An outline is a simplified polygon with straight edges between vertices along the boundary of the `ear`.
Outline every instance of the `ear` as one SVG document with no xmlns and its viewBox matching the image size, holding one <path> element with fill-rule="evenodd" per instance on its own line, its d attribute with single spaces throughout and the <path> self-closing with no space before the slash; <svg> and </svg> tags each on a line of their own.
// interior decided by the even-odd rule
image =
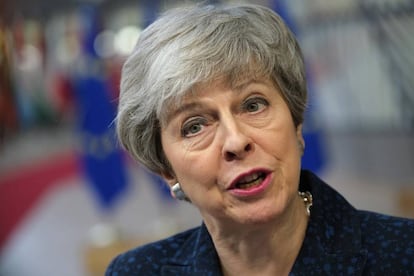
<svg viewBox="0 0 414 276">
<path fill-rule="evenodd" d="M 161 176 L 170 187 L 174 185 L 177 181 L 177 178 L 172 173 L 165 171 L 160 173 Z"/>
<path fill-rule="evenodd" d="M 177 183 L 177 179 L 176 178 L 172 173 L 165 171 L 160 173 L 161 177 L 163 178 L 170 188 L 170 193 L 173 198 L 176 198 L 175 194 L 172 192 L 171 187 Z"/>
<path fill-rule="evenodd" d="M 305 141 L 303 137 L 302 128 L 303 128 L 303 124 L 299 124 L 296 129 L 296 134 L 299 145 L 301 149 L 302 154 L 303 154 L 305 147 Z"/>
</svg>

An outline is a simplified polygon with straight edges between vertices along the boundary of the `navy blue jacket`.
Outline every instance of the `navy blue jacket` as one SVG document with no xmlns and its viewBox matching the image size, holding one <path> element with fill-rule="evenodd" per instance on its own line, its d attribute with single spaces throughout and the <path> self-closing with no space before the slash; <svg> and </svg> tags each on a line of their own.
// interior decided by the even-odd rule
<svg viewBox="0 0 414 276">
<path fill-rule="evenodd" d="M 291 275 L 414 275 L 414 220 L 393 217 L 371 212 L 357 210 L 353 207 L 338 193 L 313 174 L 307 171 L 301 171 L 300 191 L 311 191 L 314 205 L 311 209 L 311 214 L 304 242 L 290 274 Z M 120 255 L 113 260 L 106 272 L 106 276 L 135 275 L 221 275 L 220 263 L 210 236 L 204 224 L 201 226 L 178 234 L 164 240 L 142 246 Z"/>
</svg>

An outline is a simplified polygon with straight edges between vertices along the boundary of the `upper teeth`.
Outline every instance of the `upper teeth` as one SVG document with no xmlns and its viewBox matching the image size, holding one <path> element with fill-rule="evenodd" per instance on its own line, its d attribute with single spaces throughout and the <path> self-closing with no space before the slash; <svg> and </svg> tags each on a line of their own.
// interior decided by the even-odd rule
<svg viewBox="0 0 414 276">
<path fill-rule="evenodd" d="M 243 184 L 251 182 L 259 178 L 262 175 L 259 173 L 254 173 L 252 174 L 247 176 L 238 181 L 239 184 Z"/>
</svg>

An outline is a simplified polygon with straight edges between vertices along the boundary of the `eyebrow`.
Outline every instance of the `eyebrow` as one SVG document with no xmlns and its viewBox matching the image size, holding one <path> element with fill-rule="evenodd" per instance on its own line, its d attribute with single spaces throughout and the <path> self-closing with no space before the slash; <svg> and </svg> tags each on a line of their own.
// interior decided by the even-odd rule
<svg viewBox="0 0 414 276">
<path fill-rule="evenodd" d="M 164 124 L 167 125 L 172 120 L 180 114 L 188 110 L 190 110 L 201 109 L 203 105 L 201 103 L 195 102 L 188 102 L 190 103 L 185 103 L 181 105 L 178 108 L 174 109 L 170 109 L 173 111 L 167 111 L 165 118 Z M 231 89 L 238 92 L 242 92 L 247 87 L 253 84 L 265 84 L 265 82 L 255 79 L 249 79 L 249 80 L 242 82 L 241 82 L 237 84 L 232 88 Z"/>
<path fill-rule="evenodd" d="M 165 124 L 167 124 L 176 117 L 180 114 L 186 111 L 190 110 L 201 109 L 202 106 L 204 106 L 200 103 L 196 102 L 188 102 L 190 103 L 185 103 L 181 105 L 177 108 L 172 111 L 167 112 L 165 119 Z"/>
</svg>

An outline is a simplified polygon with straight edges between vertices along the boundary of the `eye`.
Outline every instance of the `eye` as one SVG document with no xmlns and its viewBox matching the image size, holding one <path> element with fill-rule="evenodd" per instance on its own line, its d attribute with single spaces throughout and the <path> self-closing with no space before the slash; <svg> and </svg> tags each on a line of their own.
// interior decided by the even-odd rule
<svg viewBox="0 0 414 276">
<path fill-rule="evenodd" d="M 263 98 L 259 97 L 253 97 L 255 98 L 250 98 L 245 101 L 242 106 L 242 110 L 253 113 L 261 110 L 267 106 L 268 106 L 268 101 Z"/>
<path fill-rule="evenodd" d="M 198 117 L 196 118 L 192 118 L 184 122 L 181 132 L 182 137 L 190 137 L 195 135 L 202 131 L 207 122 L 204 118 L 200 118 Z"/>
</svg>

